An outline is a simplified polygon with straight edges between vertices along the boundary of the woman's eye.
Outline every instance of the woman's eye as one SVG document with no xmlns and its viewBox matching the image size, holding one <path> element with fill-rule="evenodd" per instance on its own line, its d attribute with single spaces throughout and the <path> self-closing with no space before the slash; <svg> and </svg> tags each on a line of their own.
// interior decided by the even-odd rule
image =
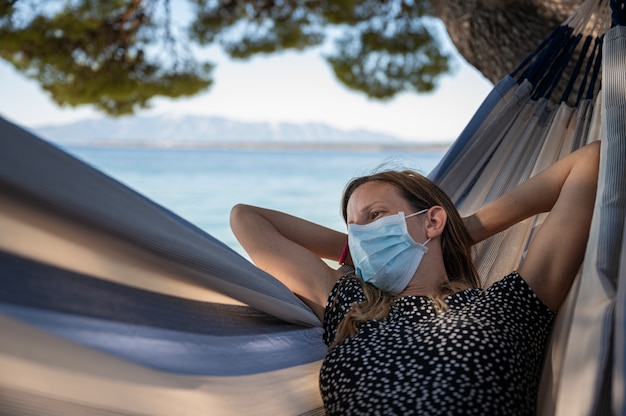
<svg viewBox="0 0 626 416">
<path fill-rule="evenodd" d="M 382 211 L 374 211 L 370 214 L 370 218 L 372 219 L 376 219 L 379 215 L 380 217 L 381 212 Z"/>
</svg>

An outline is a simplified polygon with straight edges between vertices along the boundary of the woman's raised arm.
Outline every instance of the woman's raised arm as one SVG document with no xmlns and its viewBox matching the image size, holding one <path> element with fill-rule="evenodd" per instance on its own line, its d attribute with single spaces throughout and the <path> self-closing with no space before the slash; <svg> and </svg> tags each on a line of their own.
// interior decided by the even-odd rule
<svg viewBox="0 0 626 416">
<path fill-rule="evenodd" d="M 560 160 L 545 170 L 486 206 L 473 215 L 464 220 L 474 242 L 479 242 L 499 232 L 524 219 L 542 212 L 550 212 L 533 239 L 523 262 L 519 269 L 520 274 L 545 304 L 554 310 L 558 309 L 565 298 L 582 261 L 588 237 L 595 199 L 598 176 L 600 142 L 595 142 L 581 148 Z"/>
<path fill-rule="evenodd" d="M 257 266 L 275 277 L 306 302 L 322 321 L 327 298 L 333 286 L 342 274 L 328 265 L 322 259 L 338 260 L 348 237 L 344 234 L 305 220 L 277 211 L 241 204 L 236 206 L 231 210 L 230 224 L 235 236 Z"/>
</svg>

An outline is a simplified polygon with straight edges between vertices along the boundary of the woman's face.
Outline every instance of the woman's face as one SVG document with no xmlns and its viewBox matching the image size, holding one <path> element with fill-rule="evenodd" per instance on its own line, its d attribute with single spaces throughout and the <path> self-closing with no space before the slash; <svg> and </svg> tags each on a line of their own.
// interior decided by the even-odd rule
<svg viewBox="0 0 626 416">
<path fill-rule="evenodd" d="M 394 215 L 401 211 L 406 215 L 413 213 L 414 209 L 400 194 L 395 186 L 385 182 L 377 181 L 367 182 L 356 189 L 349 198 L 347 206 L 347 224 L 366 224 L 389 215 Z M 412 237 L 417 237 L 418 242 L 421 237 L 416 235 L 419 229 L 417 227 L 419 221 L 407 221 L 408 229 Z"/>
</svg>

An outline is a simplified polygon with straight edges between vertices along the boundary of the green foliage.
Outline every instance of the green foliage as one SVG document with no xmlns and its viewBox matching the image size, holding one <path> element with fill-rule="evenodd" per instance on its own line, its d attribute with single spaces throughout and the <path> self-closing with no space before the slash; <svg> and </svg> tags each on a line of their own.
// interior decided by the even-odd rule
<svg viewBox="0 0 626 416">
<path fill-rule="evenodd" d="M 209 76 L 211 69 L 210 65 L 189 60 L 174 63 L 168 68 L 163 66 L 164 59 L 147 58 L 154 41 L 150 36 L 151 23 L 149 12 L 140 1 L 117 0 L 113 1 L 84 0 L 70 3 L 58 11 L 34 14 L 26 24 L 16 24 L 16 11 L 14 6 L 2 19 L 0 29 L 0 57 L 13 64 L 15 68 L 39 82 L 44 90 L 50 92 L 53 99 L 59 105 L 77 106 L 90 104 L 110 115 L 131 114 L 138 108 L 146 107 L 150 99 L 156 96 L 178 97 L 193 95 L 209 86 L 212 82 Z"/>
<path fill-rule="evenodd" d="M 338 79 L 349 88 L 363 92 L 372 98 L 387 99 L 402 91 L 428 92 L 435 88 L 437 76 L 449 71 L 449 56 L 443 53 L 428 18 L 429 10 L 427 0 L 397 0 L 393 1 L 371 0 L 221 0 L 215 1 L 193 0 L 196 10 L 196 19 L 190 28 L 192 38 L 201 44 L 219 43 L 232 58 L 244 59 L 259 53 L 273 53 L 286 49 L 301 49 L 322 44 L 328 32 L 340 32 L 344 34 L 335 39 L 335 51 L 326 58 Z"/>
<path fill-rule="evenodd" d="M 343 36 L 336 40 L 336 52 L 326 57 L 333 69 L 336 76 L 343 84 L 352 89 L 363 92 L 372 98 L 381 99 L 388 99 L 403 91 L 430 92 L 436 87 L 436 80 L 438 76 L 449 71 L 449 56 L 443 53 L 433 34 L 434 30 L 428 26 L 428 19 L 423 17 L 426 10 L 415 7 L 400 14 L 389 2 L 377 9 L 378 14 L 344 32 Z"/>
<path fill-rule="evenodd" d="M 231 57 L 237 59 L 245 59 L 260 53 L 268 54 L 288 49 L 300 50 L 321 44 L 324 39 L 324 27 L 316 22 L 320 19 L 316 12 L 308 7 L 310 2 L 304 1 L 224 1 L 190 0 L 196 6 L 195 19 L 190 28 L 190 36 L 202 46 L 218 42 Z"/>
<path fill-rule="evenodd" d="M 193 20 L 176 36 L 171 35 L 170 0 L 6 0 L 0 3 L 0 56 L 26 75 L 37 80 L 59 105 L 91 105 L 111 115 L 127 114 L 146 106 L 154 96 L 179 97 L 193 95 L 211 86 L 211 63 L 198 61 L 189 53 L 188 45 L 195 44 L 204 47 L 217 44 L 233 59 L 246 59 L 258 54 L 269 54 L 287 50 L 302 50 L 316 46 L 333 47 L 326 57 L 338 79 L 346 86 L 378 99 L 387 99 L 402 91 L 430 92 L 436 85 L 437 77 L 449 70 L 449 57 L 443 53 L 429 21 L 428 2 L 422 0 L 185 0 L 192 8 Z"/>
<path fill-rule="evenodd" d="M 381 51 L 376 49 L 376 44 L 381 40 L 378 34 L 362 33 L 360 39 L 344 38 L 338 42 L 340 50 L 336 55 L 328 57 L 336 76 L 348 87 L 365 93 L 374 98 L 387 99 L 402 91 L 413 90 L 420 92 L 429 92 L 435 88 L 435 81 L 437 76 L 448 71 L 448 58 L 439 51 L 432 42 L 422 40 L 430 38 L 423 33 L 412 33 L 404 32 L 400 37 L 407 37 L 409 42 L 414 42 L 418 47 L 414 50 L 393 52 L 388 50 Z M 358 47 L 352 47 L 353 43 L 357 43 Z"/>
</svg>

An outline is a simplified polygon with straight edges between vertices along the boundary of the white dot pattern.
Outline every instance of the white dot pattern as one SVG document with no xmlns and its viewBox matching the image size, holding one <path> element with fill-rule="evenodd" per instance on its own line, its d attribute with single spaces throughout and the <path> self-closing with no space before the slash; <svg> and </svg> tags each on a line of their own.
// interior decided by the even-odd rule
<svg viewBox="0 0 626 416">
<path fill-rule="evenodd" d="M 416 414 L 439 415 L 534 415 L 538 384 L 545 347 L 555 314 L 538 298 L 518 273 L 514 272 L 485 290 L 469 289 L 447 297 L 449 310 L 443 314 L 437 314 L 429 297 L 409 296 L 394 300 L 388 317 L 361 324 L 356 335 L 341 342 L 328 353 L 320 371 L 320 387 L 327 415 L 407 415 Z M 365 300 L 360 285 L 353 276 L 344 276 L 337 282 L 330 295 L 324 318 L 324 341 L 329 345 L 333 342 L 337 326 L 353 304 Z"/>
</svg>

